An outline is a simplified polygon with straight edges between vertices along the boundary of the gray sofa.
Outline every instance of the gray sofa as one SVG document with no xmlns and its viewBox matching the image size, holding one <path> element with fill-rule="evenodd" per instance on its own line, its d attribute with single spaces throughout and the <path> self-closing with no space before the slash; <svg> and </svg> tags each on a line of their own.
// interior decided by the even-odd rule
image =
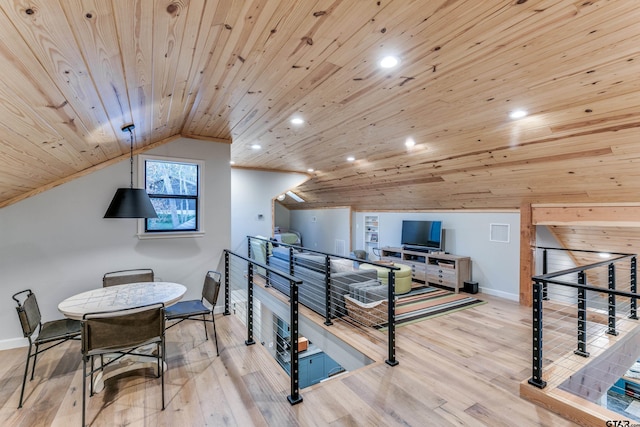
<svg viewBox="0 0 640 427">
<path fill-rule="evenodd" d="M 327 273 L 325 256 L 308 253 L 293 253 L 293 276 L 302 280 L 303 284 L 299 288 L 299 300 L 301 304 L 326 317 L 326 277 Z M 380 286 L 377 280 L 377 272 L 373 270 L 358 270 L 352 261 L 341 259 L 332 259 L 330 266 L 330 290 L 331 318 L 340 317 L 347 314 L 345 306 L 344 295 L 353 292 L 354 288 L 365 287 L 369 288 Z M 268 258 L 268 263 L 271 267 L 289 273 L 290 249 L 283 247 L 274 247 Z M 276 274 L 269 273 L 269 284 L 284 294 L 289 296 L 289 282 Z"/>
</svg>

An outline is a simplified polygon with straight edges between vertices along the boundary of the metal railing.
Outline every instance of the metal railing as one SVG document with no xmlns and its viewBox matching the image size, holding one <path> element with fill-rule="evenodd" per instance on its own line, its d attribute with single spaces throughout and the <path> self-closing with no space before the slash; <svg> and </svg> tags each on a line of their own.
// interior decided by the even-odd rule
<svg viewBox="0 0 640 427">
<path fill-rule="evenodd" d="M 589 371 L 585 369 L 585 358 L 605 355 L 621 337 L 636 328 L 637 324 L 637 262 L 635 254 L 612 253 L 544 247 L 538 247 L 535 260 L 541 261 L 542 273 L 533 277 L 532 332 L 532 375 L 528 383 L 543 389 L 549 380 L 568 388 L 576 388 L 567 383 L 566 379 L 581 370 L 581 375 L 591 375 L 590 379 L 584 380 L 583 388 L 588 384 L 611 384 L 610 379 L 602 380 L 603 374 L 594 367 Z M 609 360 L 609 376 L 614 372 L 626 372 L 630 360 L 635 361 L 640 355 L 631 353 L 619 356 L 619 366 L 612 367 Z M 591 390 L 588 394 L 592 400 L 598 393 L 602 395 L 603 390 Z M 620 351 L 621 345 L 611 351 Z M 544 371 L 546 366 L 549 372 Z"/>
<path fill-rule="evenodd" d="M 299 379 L 299 358 L 298 341 L 299 329 L 298 290 L 303 281 L 289 275 L 244 256 L 226 250 L 224 251 L 225 263 L 225 315 L 231 315 L 232 295 L 232 282 L 238 285 L 241 280 L 238 274 L 246 276 L 246 290 L 245 297 L 247 337 L 244 344 L 249 345 L 255 344 L 254 335 L 255 320 L 254 313 L 254 293 L 255 289 L 254 278 L 254 269 L 258 267 L 282 278 L 288 282 L 290 291 L 289 295 L 290 301 L 289 319 L 290 335 L 289 355 L 290 371 L 290 394 L 286 397 L 292 405 L 302 402 L 303 398 L 300 394 Z M 239 264 L 234 268 L 233 263 Z"/>
<path fill-rule="evenodd" d="M 274 269 L 287 273 L 303 281 L 300 287 L 299 302 L 324 317 L 324 324 L 330 327 L 337 318 L 361 327 L 366 331 L 372 328 L 386 328 L 387 338 L 387 358 L 385 362 L 391 366 L 397 365 L 395 350 L 396 333 L 395 316 L 395 271 L 400 269 L 394 266 L 381 264 L 377 262 L 332 254 L 299 246 L 275 242 L 265 238 L 247 236 L 248 257 L 269 267 L 268 274 L 264 274 L 266 285 L 273 287 L 286 294 L 288 290 L 278 278 L 281 274 L 273 274 Z M 386 275 L 386 285 L 377 281 L 381 275 Z M 351 289 L 370 282 L 371 287 L 363 287 L 355 291 Z M 363 269 L 362 264 L 374 266 L 375 269 Z M 357 298 L 353 298 L 352 292 L 358 293 Z M 277 251 L 281 252 L 280 257 L 276 256 Z"/>
</svg>

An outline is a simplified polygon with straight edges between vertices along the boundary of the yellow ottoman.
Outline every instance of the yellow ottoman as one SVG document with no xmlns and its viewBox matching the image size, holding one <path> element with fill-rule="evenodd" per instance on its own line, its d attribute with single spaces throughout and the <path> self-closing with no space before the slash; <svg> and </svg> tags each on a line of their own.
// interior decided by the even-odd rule
<svg viewBox="0 0 640 427">
<path fill-rule="evenodd" d="M 407 293 L 411 290 L 412 280 L 412 268 L 404 264 L 397 263 L 392 266 L 400 269 L 395 271 L 395 294 L 403 294 Z M 369 264 L 361 264 L 359 269 L 372 269 L 377 270 L 378 279 L 384 284 L 388 284 L 388 277 L 389 269 Z"/>
</svg>

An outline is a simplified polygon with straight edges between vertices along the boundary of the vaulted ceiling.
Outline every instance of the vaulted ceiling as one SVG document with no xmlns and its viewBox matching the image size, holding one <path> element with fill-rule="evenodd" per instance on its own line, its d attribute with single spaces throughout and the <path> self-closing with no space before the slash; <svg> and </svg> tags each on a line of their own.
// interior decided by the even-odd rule
<svg viewBox="0 0 640 427">
<path fill-rule="evenodd" d="M 119 128 L 134 122 L 137 152 L 180 136 L 231 142 L 231 156 L 236 166 L 309 173 L 310 179 L 295 190 L 308 202 L 300 205 L 288 198 L 284 202 L 289 208 L 347 206 L 359 209 L 517 208 L 524 202 L 639 202 L 640 122 L 640 8 L 635 1 L 487 0 L 108 0 L 9 0 L 0 2 L 0 206 L 8 205 L 128 156 L 128 137 Z M 394 69 L 380 69 L 379 59 L 395 54 L 401 61 Z M 508 115 L 519 108 L 530 113 L 516 121 Z M 290 124 L 294 115 L 303 118 L 303 125 Z M 416 143 L 409 149 L 404 144 L 409 137 Z"/>
</svg>

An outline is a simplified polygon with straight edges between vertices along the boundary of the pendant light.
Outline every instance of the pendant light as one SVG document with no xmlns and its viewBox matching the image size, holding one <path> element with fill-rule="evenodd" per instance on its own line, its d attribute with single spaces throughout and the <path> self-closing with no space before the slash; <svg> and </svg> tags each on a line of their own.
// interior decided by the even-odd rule
<svg viewBox="0 0 640 427">
<path fill-rule="evenodd" d="M 145 189 L 133 188 L 133 148 L 134 142 L 133 137 L 134 123 L 121 127 L 122 132 L 129 132 L 130 138 L 130 188 L 118 188 L 103 218 L 158 218 L 157 214 Z"/>
</svg>

